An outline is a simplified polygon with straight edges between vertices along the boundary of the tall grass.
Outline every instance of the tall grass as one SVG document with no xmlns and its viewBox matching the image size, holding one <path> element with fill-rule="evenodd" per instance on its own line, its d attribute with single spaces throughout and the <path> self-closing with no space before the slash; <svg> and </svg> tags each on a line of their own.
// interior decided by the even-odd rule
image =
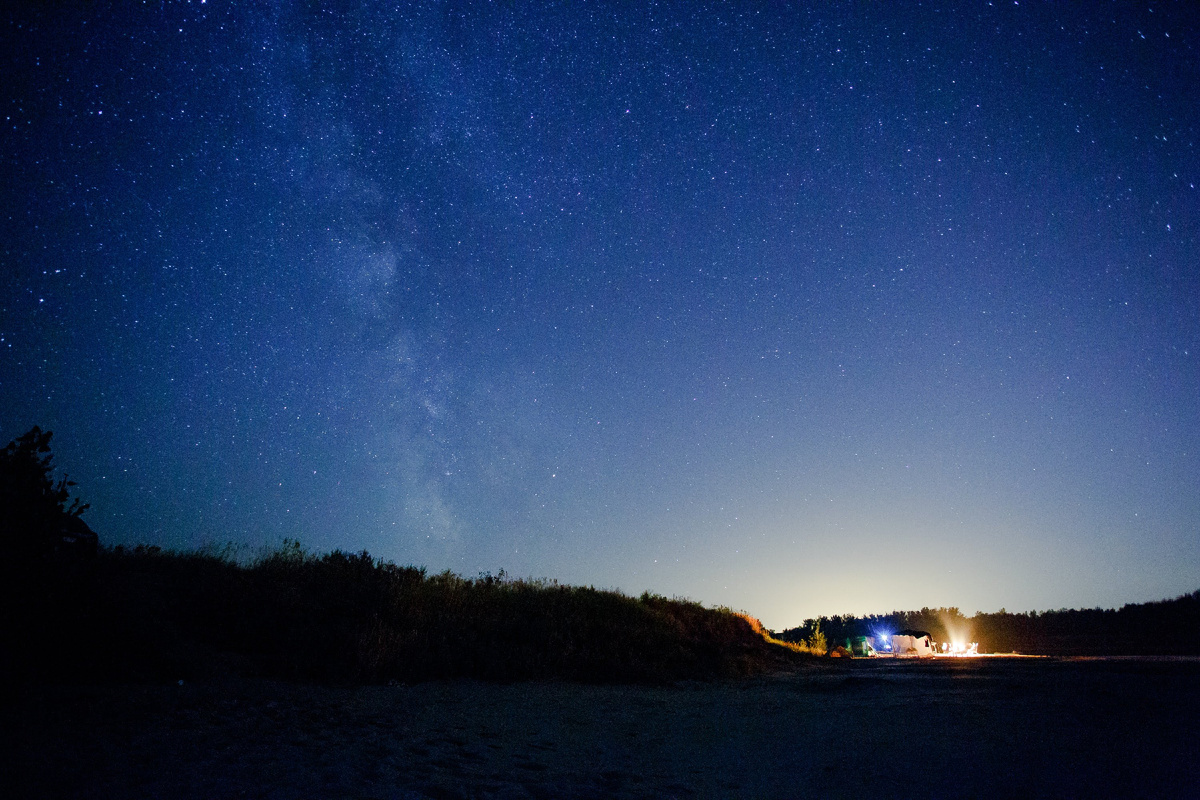
<svg viewBox="0 0 1200 800">
<path fill-rule="evenodd" d="M 804 650 L 772 639 L 757 621 L 726 609 L 707 609 L 697 603 L 647 594 L 634 598 L 612 591 L 487 575 L 473 579 L 375 560 L 367 552 L 311 555 L 294 543 L 241 565 L 226 551 L 176 553 L 147 548 L 102 550 L 92 566 L 66 583 L 49 580 L 30 590 L 42 600 L 28 605 L 27 618 L 16 664 L 25 673 L 61 678 L 178 679 L 233 672 L 291 679 L 382 683 L 460 677 L 504 680 L 550 678 L 598 682 L 651 682 L 747 675 L 793 663 Z"/>
</svg>

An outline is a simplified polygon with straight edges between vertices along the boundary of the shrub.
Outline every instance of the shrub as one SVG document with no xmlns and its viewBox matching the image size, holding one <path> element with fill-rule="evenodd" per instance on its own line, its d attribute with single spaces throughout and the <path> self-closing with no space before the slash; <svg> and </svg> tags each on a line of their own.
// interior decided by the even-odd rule
<svg viewBox="0 0 1200 800">
<path fill-rule="evenodd" d="M 819 655 L 825 655 L 828 650 L 828 646 L 825 634 L 822 632 L 819 621 L 815 626 L 812 634 L 803 644 L 809 652 Z"/>
<path fill-rule="evenodd" d="M 65 476 L 56 482 L 53 478 L 53 457 L 50 451 L 51 432 L 35 426 L 0 450 L 0 543 L 5 561 L 23 571 L 32 562 L 48 558 L 64 550 L 64 545 L 82 541 L 84 550 L 95 553 L 95 536 L 79 517 L 89 507 L 77 499 L 71 500 L 69 489 L 76 484 Z"/>
</svg>

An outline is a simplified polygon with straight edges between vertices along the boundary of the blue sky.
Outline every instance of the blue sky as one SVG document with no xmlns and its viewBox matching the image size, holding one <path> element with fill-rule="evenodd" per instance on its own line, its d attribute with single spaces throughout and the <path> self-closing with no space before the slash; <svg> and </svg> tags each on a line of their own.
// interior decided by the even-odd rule
<svg viewBox="0 0 1200 800">
<path fill-rule="evenodd" d="M 744 608 L 778 629 L 815 615 L 951 605 L 966 611 L 1120 605 L 1192 592 L 1200 581 L 1200 373 L 1200 272 L 1197 268 L 1198 15 L 1182 4 L 1058 6 L 1007 3 L 783 5 L 457 4 L 252 7 L 212 2 L 6 12 L 4 261 L 11 288 L 0 301 L 0 433 L 10 439 L 35 424 L 54 430 L 59 465 L 73 477 L 102 541 L 185 547 L 233 541 L 254 548 L 293 536 L 314 550 L 341 548 L 470 575 L 497 570 Z"/>
</svg>

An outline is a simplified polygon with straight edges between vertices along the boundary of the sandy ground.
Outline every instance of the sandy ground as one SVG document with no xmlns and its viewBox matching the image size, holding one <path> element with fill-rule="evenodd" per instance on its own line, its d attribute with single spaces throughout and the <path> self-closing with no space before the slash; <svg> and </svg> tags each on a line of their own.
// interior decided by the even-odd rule
<svg viewBox="0 0 1200 800">
<path fill-rule="evenodd" d="M 785 675 L 735 682 L 657 687 L 605 687 L 550 683 L 492 684 L 453 682 L 391 687 L 335 688 L 240 680 L 165 686 L 44 687 L 23 691 L 7 709 L 3 774 L 7 797 L 156 798 L 553 798 L 712 797 L 783 798 L 818 796 L 959 797 L 1200 796 L 1200 660 L 1138 660 L 966 659 L 919 662 L 881 660 L 842 662 Z"/>
</svg>

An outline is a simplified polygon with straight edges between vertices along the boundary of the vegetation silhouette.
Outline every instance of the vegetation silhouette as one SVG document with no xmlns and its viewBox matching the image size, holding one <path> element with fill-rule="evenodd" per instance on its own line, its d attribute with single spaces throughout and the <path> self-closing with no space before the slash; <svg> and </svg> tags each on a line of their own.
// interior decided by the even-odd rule
<svg viewBox="0 0 1200 800">
<path fill-rule="evenodd" d="M 35 427 L 0 452 L 5 586 L 4 618 L 13 653 L 3 664 L 10 677 L 77 680 L 174 679 L 231 673 L 321 681 L 383 682 L 455 677 L 495 679 L 560 678 L 587 681 L 662 681 L 750 674 L 792 662 L 805 648 L 772 640 L 758 621 L 725 609 L 708 609 L 690 601 L 645 594 L 635 599 L 616 592 L 487 574 L 472 579 L 374 559 L 368 552 L 309 554 L 294 539 L 248 563 L 240 563 L 232 546 L 222 551 L 172 552 L 149 546 L 98 548 L 95 534 L 78 518 L 88 506 L 69 497 L 70 480 L 53 480 L 51 433 Z"/>
<path fill-rule="evenodd" d="M 74 483 L 64 476 L 55 481 L 50 446 L 52 433 L 35 427 L 0 449 L 0 622 L 5 640 L 4 657 L 0 662 L 0 679 L 23 674 L 78 674 L 87 658 L 79 646 L 88 639 L 87 610 L 96 593 L 93 581 L 98 538 L 79 517 L 89 506 L 69 496 Z"/>
<path fill-rule="evenodd" d="M 646 594 L 636 598 L 613 591 L 488 575 L 472 579 L 374 559 L 367 552 L 310 554 L 293 541 L 245 565 L 220 554 L 164 551 L 156 547 L 102 548 L 94 562 L 92 602 L 58 610 L 61 616 L 46 623 L 75 631 L 70 653 L 44 664 L 44 652 L 33 652 L 24 674 L 68 678 L 60 667 L 83 668 L 75 677 L 102 680 L 171 680 L 240 675 L 323 682 L 379 683 L 451 678 L 506 680 L 554 678 L 590 682 L 664 682 L 748 675 L 797 663 L 797 648 L 769 641 L 757 621 L 725 609 L 708 609 L 694 602 Z"/>
<path fill-rule="evenodd" d="M 50 445 L 53 434 L 36 426 L 0 450 L 0 545 L 8 563 L 24 570 L 57 554 L 73 553 L 82 550 L 87 555 L 94 555 L 98 538 L 79 517 L 90 507 L 77 499 L 71 500 L 69 489 L 76 485 L 65 476 L 55 483 Z"/>
</svg>

